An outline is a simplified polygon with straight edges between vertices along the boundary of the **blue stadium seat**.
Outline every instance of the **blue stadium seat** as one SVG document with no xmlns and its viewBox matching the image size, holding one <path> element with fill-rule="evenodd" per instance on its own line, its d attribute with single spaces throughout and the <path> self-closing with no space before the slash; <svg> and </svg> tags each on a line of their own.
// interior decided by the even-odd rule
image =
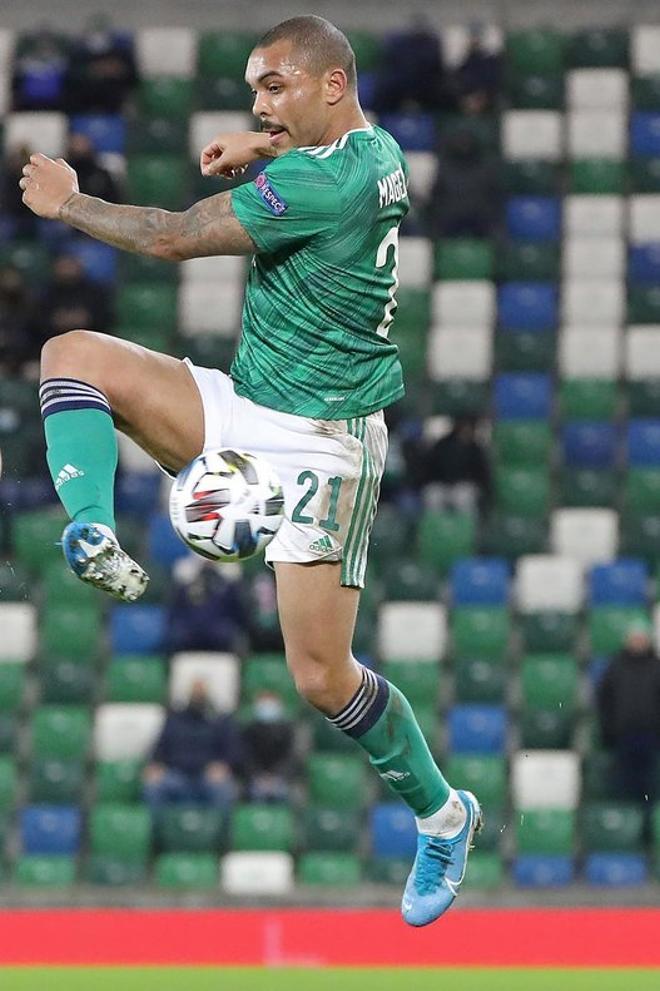
<svg viewBox="0 0 660 991">
<path fill-rule="evenodd" d="M 93 240 L 89 238 L 77 238 L 67 245 L 66 252 L 77 257 L 83 267 L 85 274 L 94 281 L 107 285 L 114 285 L 117 273 L 117 250 L 111 246 Z"/>
<path fill-rule="evenodd" d="M 414 817 L 411 811 L 398 802 L 376 804 L 372 808 L 370 814 L 371 851 L 373 856 L 380 857 L 403 858 L 414 858 L 416 849 L 417 830 Z"/>
<path fill-rule="evenodd" d="M 162 478 L 159 472 L 122 472 L 117 479 L 115 501 L 117 512 L 126 513 L 145 519 L 149 517 L 158 501 Z"/>
<path fill-rule="evenodd" d="M 648 864 L 644 855 L 631 853 L 594 853 L 587 856 L 585 863 L 585 877 L 588 882 L 595 885 L 610 886 L 622 886 L 644 884 L 648 878 Z"/>
<path fill-rule="evenodd" d="M 648 157 L 660 156 L 660 112 L 635 111 L 631 114 L 630 123 L 630 151 L 632 155 Z"/>
<path fill-rule="evenodd" d="M 126 123 L 124 117 L 120 115 L 104 114 L 80 114 L 70 116 L 70 130 L 72 134 L 85 134 L 92 143 L 97 153 L 107 152 L 121 154 L 125 153 Z"/>
<path fill-rule="evenodd" d="M 389 113 L 380 115 L 380 125 L 392 134 L 404 151 L 434 151 L 437 143 L 437 129 L 435 116 L 428 113 Z"/>
<path fill-rule="evenodd" d="M 584 468 L 608 468 L 613 466 L 616 459 L 619 433 L 615 425 L 599 421 L 574 421 L 563 424 L 561 438 L 564 463 L 569 466 Z"/>
<path fill-rule="evenodd" d="M 508 598 L 508 589 L 510 577 L 510 566 L 504 558 L 485 558 L 461 559 L 452 568 L 450 577 L 451 597 L 454 605 L 506 605 Z"/>
<path fill-rule="evenodd" d="M 449 748 L 452 753 L 503 753 L 506 745 L 506 732 L 507 726 L 506 711 L 503 706 L 483 704 L 463 704 L 453 706 L 448 712 Z"/>
<path fill-rule="evenodd" d="M 111 612 L 110 623 L 111 649 L 113 654 L 148 654 L 159 653 L 164 647 L 166 627 L 166 613 L 163 607 L 156 605 L 131 604 L 115 606 Z"/>
<path fill-rule="evenodd" d="M 630 465 L 643 467 L 660 466 L 660 419 L 654 418 L 650 419 L 631 419 L 628 424 L 627 438 L 628 442 L 628 460 Z"/>
<path fill-rule="evenodd" d="M 495 417 L 501 419 L 546 419 L 551 413 L 552 390 L 550 376 L 542 373 L 504 373 L 495 377 L 494 388 L 494 397 Z"/>
<path fill-rule="evenodd" d="M 557 887 L 572 883 L 574 877 L 574 865 L 572 857 L 557 855 L 527 854 L 518 856 L 513 862 L 513 876 L 517 885 L 524 887 Z"/>
<path fill-rule="evenodd" d="M 530 196 L 509 197 L 506 206 L 506 225 L 509 236 L 517 240 L 540 241 L 551 241 L 559 239 L 561 231 L 561 200 L 556 197 Z"/>
<path fill-rule="evenodd" d="M 610 658 L 606 656 L 595 656 L 590 658 L 587 664 L 586 671 L 587 677 L 592 691 L 596 690 L 602 678 L 609 663 Z"/>
<path fill-rule="evenodd" d="M 20 815 L 20 833 L 22 852 L 29 854 L 76 854 L 80 845 L 81 819 L 80 810 L 74 806 L 44 805 L 25 806 Z"/>
<path fill-rule="evenodd" d="M 656 242 L 630 245 L 628 255 L 628 279 L 632 284 L 649 283 L 660 284 L 660 241 Z"/>
<path fill-rule="evenodd" d="M 498 291 L 498 325 L 505 330 L 517 330 L 542 331 L 555 329 L 557 324 L 558 292 L 555 284 L 542 282 L 510 282 L 502 285 Z"/>
<path fill-rule="evenodd" d="M 591 605 L 617 604 L 624 605 L 645 605 L 647 601 L 648 568 L 644 562 L 636 559 L 620 559 L 614 562 L 593 567 L 588 577 L 589 596 Z"/>
<path fill-rule="evenodd" d="M 168 514 L 154 514 L 149 521 L 148 538 L 148 553 L 151 558 L 160 564 L 170 568 L 178 560 L 183 557 L 189 556 L 191 552 L 173 530 Z"/>
</svg>

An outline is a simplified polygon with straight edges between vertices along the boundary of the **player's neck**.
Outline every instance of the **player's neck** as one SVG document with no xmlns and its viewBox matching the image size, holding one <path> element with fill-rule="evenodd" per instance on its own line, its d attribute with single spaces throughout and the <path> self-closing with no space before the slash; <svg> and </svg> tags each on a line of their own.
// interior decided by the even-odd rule
<svg viewBox="0 0 660 991">
<path fill-rule="evenodd" d="M 331 122 L 323 135 L 319 145 L 329 145 L 340 138 L 349 131 L 364 129 L 370 126 L 359 105 L 356 104 Z"/>
</svg>

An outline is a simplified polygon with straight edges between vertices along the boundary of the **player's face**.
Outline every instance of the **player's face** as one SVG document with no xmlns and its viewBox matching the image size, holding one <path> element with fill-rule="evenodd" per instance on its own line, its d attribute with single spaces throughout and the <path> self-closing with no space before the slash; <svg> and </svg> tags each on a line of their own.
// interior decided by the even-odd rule
<svg viewBox="0 0 660 991">
<path fill-rule="evenodd" d="M 262 129 L 269 132 L 278 155 L 292 148 L 322 143 L 324 132 L 327 126 L 327 105 L 323 97 L 324 89 L 324 80 L 310 74 L 304 66 L 294 60 L 290 42 L 280 41 L 266 48 L 256 48 L 249 58 L 246 71 L 246 80 L 253 94 L 253 114 L 258 118 Z"/>
</svg>

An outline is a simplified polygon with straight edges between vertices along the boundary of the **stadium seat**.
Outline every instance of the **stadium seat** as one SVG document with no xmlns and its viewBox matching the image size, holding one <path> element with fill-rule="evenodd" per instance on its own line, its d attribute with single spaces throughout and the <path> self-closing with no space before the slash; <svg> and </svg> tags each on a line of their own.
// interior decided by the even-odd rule
<svg viewBox="0 0 660 991">
<path fill-rule="evenodd" d="M 459 658 L 454 661 L 454 687 L 455 701 L 459 703 L 503 703 L 506 685 L 506 670 L 499 659 L 485 658 Z"/>
<path fill-rule="evenodd" d="M 444 576 L 456 559 L 471 555 L 474 549 L 475 537 L 475 525 L 473 517 L 469 514 L 440 512 L 426 509 L 420 519 L 417 532 L 417 557 L 420 562 L 432 568 L 439 576 Z"/>
<path fill-rule="evenodd" d="M 4 142 L 6 148 L 39 148 L 42 153 L 54 159 L 65 155 L 68 126 L 68 120 L 64 114 L 56 111 L 24 111 L 9 113 L 4 120 Z"/>
<path fill-rule="evenodd" d="M 128 606 L 124 605 L 114 606 L 110 614 L 110 629 L 111 649 L 114 654 L 141 653 L 158 653 L 163 646 L 165 634 L 165 612 L 162 607 L 155 605 L 132 605 Z"/>
<path fill-rule="evenodd" d="M 629 55 L 629 37 L 627 29 L 598 27 L 584 28 L 573 35 L 567 50 L 567 56 L 569 64 L 575 67 L 603 67 L 614 68 L 627 67 Z"/>
<path fill-rule="evenodd" d="M 404 151 L 431 152 L 435 150 L 437 143 L 437 127 L 434 115 L 420 112 L 400 112 L 396 113 L 388 112 L 380 115 L 380 123 L 395 139 Z"/>
<path fill-rule="evenodd" d="M 35 654 L 37 643 L 37 632 L 36 611 L 34 606 L 26 602 L 0 602 L 0 628 L 4 632 L 0 644 L 0 664 L 6 661 L 28 662 Z"/>
<path fill-rule="evenodd" d="M 549 282 L 559 279 L 560 269 L 559 249 L 557 243 L 522 240 L 508 240 L 501 246 L 496 259 L 496 270 L 498 278 L 505 282 Z"/>
<path fill-rule="evenodd" d="M 564 378 L 559 387 L 559 404 L 562 417 L 568 420 L 600 420 L 613 419 L 617 411 L 618 392 L 616 382 L 610 379 L 602 378 L 576 378 Z"/>
<path fill-rule="evenodd" d="M 437 242 L 435 249 L 435 277 L 442 280 L 460 281 L 469 280 L 484 280 L 493 278 L 494 256 L 494 251 L 490 242 L 483 239 L 457 238 L 449 238 Z M 407 243 L 411 239 L 406 239 L 403 243 Z"/>
<path fill-rule="evenodd" d="M 59 656 L 81 657 L 94 655 L 98 648 L 102 627 L 98 598 L 89 600 L 85 604 L 69 605 L 59 604 L 51 606 L 49 603 L 42 612 L 40 630 L 42 651 L 48 654 L 55 654 Z"/>
<path fill-rule="evenodd" d="M 427 565 L 421 564 L 415 561 L 403 559 L 392 563 L 382 575 L 384 599 L 394 601 L 431 601 L 438 597 L 440 590 L 440 583 L 437 573 Z M 366 609 L 363 603 L 362 610 Z"/>
<path fill-rule="evenodd" d="M 150 80 L 171 74 L 176 77 L 189 78 L 194 75 L 196 58 L 197 34 L 193 28 L 148 27 L 139 29 L 136 33 L 135 40 L 136 57 L 141 76 Z"/>
<path fill-rule="evenodd" d="M 537 109 L 512 109 L 504 112 L 502 124 L 502 145 L 503 157 L 507 160 L 543 159 L 553 162 L 561 160 L 563 153 L 563 138 L 562 115 L 555 110 Z"/>
<path fill-rule="evenodd" d="M 626 516 L 633 515 L 637 517 L 647 515 L 652 515 L 660 504 L 660 469 L 654 468 L 632 468 L 625 474 L 623 497 Z"/>
<path fill-rule="evenodd" d="M 161 119 L 166 118 L 186 124 L 193 108 L 194 93 L 193 80 L 170 70 L 165 74 L 159 74 L 149 77 L 144 76 L 139 86 L 137 97 L 140 120 L 148 120 L 152 118 Z"/>
<path fill-rule="evenodd" d="M 17 741 L 17 729 L 18 721 L 15 713 L 0 713 L 0 754 L 7 754 L 12 753 L 16 749 Z"/>
<path fill-rule="evenodd" d="M 231 822 L 231 847 L 235 850 L 258 851 L 292 851 L 296 841 L 294 821 L 291 808 L 281 806 L 255 803 L 250 805 L 246 804 L 239 804 L 234 809 Z"/>
<path fill-rule="evenodd" d="M 405 155 L 409 167 L 408 188 L 412 197 L 421 201 L 427 200 L 431 193 L 437 169 L 437 163 L 436 156 L 431 152 L 418 152 L 410 151 Z"/>
<path fill-rule="evenodd" d="M 527 751 L 539 751 L 571 749 L 574 745 L 574 735 L 576 722 L 574 710 L 570 708 L 558 708 L 554 709 L 540 708 L 526 708 L 520 713 L 519 724 L 520 735 L 519 746 Z"/>
<path fill-rule="evenodd" d="M 498 421 L 493 425 L 492 443 L 496 464 L 514 467 L 525 467 L 547 462 L 551 449 L 551 432 L 548 424 L 535 420 L 515 420 L 511 421 Z"/>
<path fill-rule="evenodd" d="M 360 833 L 361 818 L 359 812 L 354 809 L 341 809 L 334 807 L 308 806 L 305 810 L 301 825 L 302 829 L 302 845 L 304 849 L 319 851 L 344 851 L 356 849 Z"/>
<path fill-rule="evenodd" d="M 433 323 L 452 327 L 477 327 L 483 324 L 490 324 L 495 314 L 495 292 L 492 283 L 484 280 L 473 280 L 451 281 L 440 281 L 434 286 L 432 294 L 432 315 Z"/>
<path fill-rule="evenodd" d="M 164 708 L 155 704 L 123 704 L 114 703 L 100 705 L 95 711 L 94 736 L 94 753 L 97 760 L 104 761 L 114 761 L 145 758 L 155 743 L 164 718 Z"/>
<path fill-rule="evenodd" d="M 241 319 L 242 283 L 198 284 L 187 284 L 181 285 L 178 295 L 179 332 L 186 337 L 207 333 L 229 338 L 237 338 Z"/>
<path fill-rule="evenodd" d="M 267 896 L 280 897 L 289 894 L 293 888 L 294 874 L 294 863 L 291 855 L 284 852 L 246 852 L 231 852 L 222 858 L 220 867 L 221 887 L 226 894 L 249 896 Z"/>
<path fill-rule="evenodd" d="M 570 164 L 570 191 L 575 194 L 590 194 L 594 195 L 607 194 L 621 195 L 626 192 L 627 178 L 627 163 L 621 160 L 609 158 L 586 158 L 574 159 Z"/>
<path fill-rule="evenodd" d="M 138 861 L 126 860 L 112 854 L 91 854 L 84 864 L 84 871 L 85 879 L 92 884 L 102 886 L 137 886 L 145 883 L 147 879 L 147 863 L 144 858 Z"/>
<path fill-rule="evenodd" d="M 127 863 L 144 863 L 148 857 L 151 845 L 152 825 L 148 810 L 145 806 L 110 803 L 95 805 L 90 812 L 89 823 L 89 836 L 90 850 L 93 855 L 112 857 Z"/>
<path fill-rule="evenodd" d="M 510 197 L 506 204 L 506 226 L 509 236 L 515 239 L 541 242 L 554 241 L 559 238 L 561 225 L 561 201 L 555 197 L 526 196 Z"/>
<path fill-rule="evenodd" d="M 14 712 L 20 708 L 25 685 L 25 665 L 21 662 L 16 663 L 4 660 L 0 662 L 0 712 Z"/>
<path fill-rule="evenodd" d="M 456 783 L 456 787 L 467 789 L 477 794 L 484 808 L 500 808 L 506 804 L 507 781 L 507 772 L 505 758 L 501 756 L 489 755 L 473 755 L 451 754 L 446 761 L 446 773 L 449 780 Z"/>
<path fill-rule="evenodd" d="M 36 888 L 59 889 L 71 887 L 75 883 L 76 867 L 76 860 L 72 857 L 60 854 L 54 855 L 35 855 L 19 856 L 14 865 L 13 879 L 18 887 Z"/>
<path fill-rule="evenodd" d="M 581 814 L 581 828 L 583 844 L 588 852 L 641 852 L 643 841 L 644 817 L 643 810 L 634 803 L 601 801 L 588 803 L 583 808 Z"/>
<path fill-rule="evenodd" d="M 247 60 L 258 39 L 258 35 L 251 31 L 202 31 L 198 37 L 197 66 L 197 73 L 203 77 L 226 76 L 242 81 Z"/>
<path fill-rule="evenodd" d="M 546 651 L 571 651 L 576 641 L 579 627 L 578 617 L 575 612 L 565 612 L 553 610 L 527 612 L 520 617 L 519 629 L 526 652 L 536 653 Z"/>
<path fill-rule="evenodd" d="M 441 682 L 441 675 L 440 666 L 437 662 L 403 660 L 385 661 L 382 665 L 381 670 L 382 676 L 397 686 L 414 706 L 418 704 L 436 704 Z"/>
<path fill-rule="evenodd" d="M 645 418 L 629 420 L 627 432 L 627 447 L 629 464 L 636 467 L 652 467 L 660 465 L 660 419 Z"/>
<path fill-rule="evenodd" d="M 615 511 L 610 509 L 570 509 L 556 509 L 551 515 L 550 534 L 551 545 L 555 553 L 573 557 L 585 564 L 592 564 L 611 561 L 616 555 L 618 544 L 618 517 Z"/>
<path fill-rule="evenodd" d="M 648 623 L 648 617 L 646 611 L 640 607 L 616 605 L 606 605 L 593 607 L 589 612 L 588 625 L 589 636 L 592 652 L 597 655 L 611 654 L 621 649 L 623 641 L 629 627 L 637 622 Z"/>
<path fill-rule="evenodd" d="M 183 652 L 172 656 L 170 666 L 170 701 L 176 705 L 186 704 L 192 684 L 197 679 L 203 679 L 207 684 L 210 696 L 215 707 L 222 712 L 231 712 L 237 707 L 239 693 L 240 675 L 237 658 L 231 653 L 210 652 Z"/>
<path fill-rule="evenodd" d="M 308 756 L 306 765 L 309 801 L 320 806 L 350 809 L 362 807 L 366 797 L 366 768 L 363 759 L 359 755 L 352 756 L 337 754 L 312 753 Z"/>
<path fill-rule="evenodd" d="M 569 195 L 565 197 L 563 206 L 564 234 L 590 236 L 621 236 L 624 225 L 624 208 L 626 201 L 622 196 L 610 195 Z"/>
<path fill-rule="evenodd" d="M 166 682 L 164 665 L 157 660 L 138 658 L 114 661 L 107 670 L 106 682 L 107 686 L 106 695 L 107 701 L 113 703 L 150 702 L 161 703 L 165 700 Z"/>
<path fill-rule="evenodd" d="M 616 426 L 607 422 L 584 420 L 577 420 L 565 423 L 561 429 L 561 443 L 564 462 L 568 467 L 598 469 L 606 469 L 614 467 L 618 451 L 619 434 Z"/>
<path fill-rule="evenodd" d="M 627 324 L 643 324 L 660 325 L 660 288 L 655 285 L 630 285 L 628 293 Z"/>
<path fill-rule="evenodd" d="M 660 246 L 657 242 L 647 243 L 630 244 L 628 248 L 628 278 L 631 283 L 660 283 Z"/>
<path fill-rule="evenodd" d="M 573 710 L 577 704 L 578 681 L 578 672 L 577 663 L 571 655 L 544 653 L 525 657 L 522 663 L 521 674 L 522 704 L 524 708 L 532 708 Z"/>
<path fill-rule="evenodd" d="M 347 887 L 359 885 L 361 880 L 361 866 L 359 858 L 353 854 L 340 852 L 310 852 L 302 855 L 298 863 L 298 879 L 302 884 L 329 887 Z"/>
<path fill-rule="evenodd" d="M 401 239 L 399 243 L 399 255 L 398 276 L 400 285 L 420 289 L 426 289 L 431 281 L 433 264 L 433 255 L 431 242 L 426 238 L 420 237 L 407 237 Z"/>
<path fill-rule="evenodd" d="M 555 195 L 559 188 L 560 171 L 558 163 L 542 158 L 523 158 L 516 160 L 507 160 L 504 164 L 504 183 L 506 191 L 511 194 L 542 195 Z"/>
<path fill-rule="evenodd" d="M 503 659 L 507 651 L 511 629 L 509 616 L 505 608 L 485 606 L 462 606 L 453 609 L 451 613 L 451 627 L 452 649 L 454 657 Z"/>
<path fill-rule="evenodd" d="M 118 512 L 134 516 L 145 521 L 152 514 L 154 506 L 158 504 L 162 483 L 162 475 L 157 471 L 122 471 L 116 479 L 115 504 Z M 83 584 L 79 582 L 80 587 L 85 588 Z"/>
<path fill-rule="evenodd" d="M 72 855 L 78 852 L 80 843 L 81 823 L 81 814 L 78 807 L 59 805 L 25 805 L 20 814 L 20 833 L 21 849 L 24 854 L 65 854 Z"/>
<path fill-rule="evenodd" d="M 658 224 L 660 220 L 660 195 L 654 194 L 634 194 L 629 199 L 629 237 L 632 242 L 652 242 L 658 238 Z"/>
<path fill-rule="evenodd" d="M 527 854 L 516 857 L 513 863 L 513 875 L 515 882 L 519 887 L 531 888 L 562 887 L 574 881 L 574 865 L 571 856 L 540 854 Z"/>
<path fill-rule="evenodd" d="M 633 192 L 637 194 L 643 193 L 652 194 L 660 193 L 660 157 L 656 158 L 632 158 L 629 163 L 630 185 Z"/>
<path fill-rule="evenodd" d="M 188 134 L 187 129 L 187 120 L 177 117 L 176 112 L 169 114 L 162 112 L 148 117 L 138 117 L 128 122 L 126 138 L 127 155 L 132 156 L 138 154 L 157 154 L 161 153 L 177 155 L 181 148 L 186 146 Z"/>
<path fill-rule="evenodd" d="M 171 889 L 214 889 L 218 887 L 219 871 L 217 857 L 209 853 L 163 853 L 156 858 L 154 869 L 154 879 L 157 887 Z"/>
<path fill-rule="evenodd" d="M 449 748 L 452 753 L 494 754 L 503 753 L 506 747 L 506 733 L 507 727 L 506 712 L 503 706 L 488 704 L 470 704 L 454 705 L 449 711 L 447 719 L 449 739 Z"/>
<path fill-rule="evenodd" d="M 16 765 L 12 758 L 5 756 L 0 756 L 0 809 L 7 810 L 13 806 L 16 790 L 17 780 Z"/>
<path fill-rule="evenodd" d="M 569 72 L 566 79 L 568 104 L 572 109 L 591 110 L 626 110 L 628 101 L 628 73 L 622 69 L 613 69 L 592 68 L 588 69 L 575 69 Z"/>
<path fill-rule="evenodd" d="M 625 302 L 623 287 L 619 281 L 608 278 L 566 278 L 562 285 L 562 319 L 564 324 L 585 327 L 595 324 L 601 326 L 618 324 L 623 320 Z"/>
<path fill-rule="evenodd" d="M 588 576 L 589 598 L 592 606 L 603 605 L 635 605 L 644 606 L 648 598 L 648 583 L 649 577 L 646 565 L 641 561 L 632 559 L 620 559 L 609 564 L 594 567 Z"/>
<path fill-rule="evenodd" d="M 496 417 L 504 420 L 519 419 L 546 419 L 550 412 L 551 396 L 551 384 L 549 375 L 532 373 L 514 374 L 496 375 L 494 382 L 494 403 Z"/>
<path fill-rule="evenodd" d="M 636 74 L 645 75 L 660 73 L 660 26 L 645 24 L 634 24 L 631 28 L 631 64 Z"/>
<path fill-rule="evenodd" d="M 189 853 L 200 853 L 210 851 L 218 851 L 222 843 L 225 817 L 221 811 L 210 807 L 190 805 L 171 805 L 162 809 L 158 817 L 156 827 L 159 846 L 164 852 Z"/>
<path fill-rule="evenodd" d="M 519 330 L 540 331 L 554 329 L 557 322 L 557 290 L 553 284 L 538 282 L 510 282 L 500 286 L 498 293 L 498 306 L 497 319 L 499 327 L 505 330 Z"/>
<path fill-rule="evenodd" d="M 98 803 L 133 804 L 138 800 L 141 787 L 141 774 L 143 761 L 134 759 L 130 760 L 100 761 L 95 764 L 95 798 Z"/>
<path fill-rule="evenodd" d="M 516 513 L 520 516 L 542 517 L 547 513 L 550 501 L 550 479 L 548 469 L 542 468 L 500 466 L 495 471 L 495 499 L 498 510 L 505 513 Z"/>
<path fill-rule="evenodd" d="M 469 859 L 465 880 L 467 890 L 491 890 L 500 886 L 505 879 L 504 867 L 501 857 L 496 853 L 479 850 L 472 853 Z"/>
<path fill-rule="evenodd" d="M 564 86 L 562 77 L 554 74 L 550 75 L 533 74 L 535 75 L 514 76 L 510 81 L 507 95 L 512 107 L 517 109 L 538 110 L 562 110 L 564 98 Z"/>
<path fill-rule="evenodd" d="M 415 856 L 417 836 L 417 831 L 413 813 L 399 802 L 373 804 L 370 814 L 369 832 L 370 836 L 370 848 L 373 856 L 385 858 L 410 858 L 410 863 Z"/>
<path fill-rule="evenodd" d="M 632 77 L 631 84 L 631 90 L 632 104 L 636 110 L 646 110 L 657 111 L 660 107 L 660 74 L 648 75 L 650 76 L 638 75 Z"/>
<path fill-rule="evenodd" d="M 595 379 L 618 379 L 620 371 L 622 337 L 620 329 L 605 323 L 599 326 L 572 326 L 563 328 L 559 338 L 558 364 L 563 378 Z"/>
<path fill-rule="evenodd" d="M 498 370 L 504 372 L 548 372 L 554 370 L 556 346 L 554 331 L 538 330 L 514 330 L 503 328 L 503 332 L 495 335 L 495 365 Z"/>
<path fill-rule="evenodd" d="M 384 660 L 397 660 L 403 658 L 414 660 L 431 661 L 436 660 L 444 654 L 446 647 L 446 617 L 443 605 L 433 602 L 389 602 L 383 604 L 379 609 L 377 634 L 379 656 Z"/>
<path fill-rule="evenodd" d="M 519 560 L 516 575 L 516 598 L 519 610 L 525 614 L 549 611 L 559 613 L 574 613 L 580 610 L 583 598 L 583 575 L 581 565 L 569 555 L 562 557 L 554 555 L 533 555 L 523 557 Z"/>
<path fill-rule="evenodd" d="M 454 564 L 450 574 L 450 587 L 453 606 L 466 605 L 506 605 L 508 598 L 508 584 L 510 576 L 510 570 L 507 562 L 501 559 L 476 558 L 465 559 Z"/>
<path fill-rule="evenodd" d="M 528 28 L 514 30 L 507 33 L 505 51 L 507 62 L 512 72 L 519 73 L 539 72 L 561 74 L 564 68 L 565 46 L 565 39 L 562 33 L 551 28 Z"/>
<path fill-rule="evenodd" d="M 484 381 L 489 377 L 492 366 L 492 332 L 489 326 L 452 328 L 439 325 L 431 327 L 428 340 L 428 355 L 426 366 L 429 376 L 433 380 L 459 379 Z"/>
<path fill-rule="evenodd" d="M 589 884 L 609 887 L 638 885 L 648 881 L 648 865 L 645 857 L 640 854 L 615 852 L 617 853 L 595 853 L 588 855 L 585 861 L 584 875 Z"/>
<path fill-rule="evenodd" d="M 609 157 L 620 160 L 625 157 L 627 140 L 626 127 L 627 118 L 624 112 L 616 109 L 612 110 L 607 109 L 585 110 L 568 110 L 567 117 L 567 150 L 570 158 L 600 157 Z"/>
<path fill-rule="evenodd" d="M 630 150 L 633 155 L 652 157 L 660 154 L 660 116 L 657 112 L 637 110 L 631 114 L 630 123 Z"/>
<path fill-rule="evenodd" d="M 530 810 L 551 809 L 576 810 L 579 800 L 580 772 L 578 755 L 571 751 L 557 750 L 518 751 L 512 756 L 510 786 L 514 810 Z"/>
<path fill-rule="evenodd" d="M 97 685 L 97 677 L 91 657 L 69 659 L 49 654 L 40 661 L 39 674 L 42 704 L 86 705 L 92 701 Z"/>
<path fill-rule="evenodd" d="M 176 311 L 177 289 L 175 285 L 164 286 L 160 283 L 139 283 L 136 282 L 118 286 L 116 297 L 116 322 L 119 327 L 135 330 L 157 328 L 173 331 L 176 323 Z"/>
<path fill-rule="evenodd" d="M 31 801 L 36 804 L 78 804 L 81 799 L 84 777 L 84 762 L 80 759 L 63 760 L 58 758 L 44 757 L 40 758 L 36 757 L 31 761 L 29 780 L 29 790 Z"/>
<path fill-rule="evenodd" d="M 564 240 L 562 255 L 562 267 L 565 278 L 572 280 L 607 279 L 621 279 L 625 266 L 625 249 L 623 239 L 613 236 L 595 239 L 591 237 L 574 236 Z"/>
<path fill-rule="evenodd" d="M 91 723 L 88 711 L 82 707 L 49 705 L 35 709 L 31 722 L 32 738 L 32 752 L 35 757 L 49 758 L 67 760 L 84 757 L 88 749 L 91 733 Z"/>
</svg>

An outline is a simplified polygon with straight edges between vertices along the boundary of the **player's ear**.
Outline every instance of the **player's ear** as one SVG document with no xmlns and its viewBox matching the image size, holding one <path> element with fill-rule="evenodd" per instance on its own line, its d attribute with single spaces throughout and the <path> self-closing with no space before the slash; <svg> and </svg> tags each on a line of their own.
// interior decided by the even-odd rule
<svg viewBox="0 0 660 991">
<path fill-rule="evenodd" d="M 344 95 L 348 86 L 348 82 L 346 74 L 342 68 L 338 68 L 327 71 L 326 75 L 325 84 L 326 99 L 329 105 L 334 105 L 339 102 Z"/>
</svg>

